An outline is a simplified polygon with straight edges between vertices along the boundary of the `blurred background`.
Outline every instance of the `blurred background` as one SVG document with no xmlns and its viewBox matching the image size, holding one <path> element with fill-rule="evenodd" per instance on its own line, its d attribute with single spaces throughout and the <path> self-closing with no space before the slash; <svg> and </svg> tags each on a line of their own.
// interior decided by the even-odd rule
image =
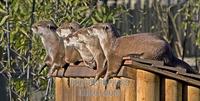
<svg viewBox="0 0 200 101">
<path fill-rule="evenodd" d="M 196 68 L 198 68 L 200 51 L 199 52 L 200 38 L 200 0 L 0 0 L 0 81 L 0 99 L 3 101 L 43 101 L 47 84 L 47 77 L 46 79 L 47 69 L 40 74 L 38 73 L 43 63 L 43 59 L 45 55 L 45 51 L 39 37 L 32 34 L 31 29 L 32 24 L 41 20 L 52 20 L 59 26 L 64 21 L 75 21 L 79 23 L 84 27 L 86 27 L 99 22 L 108 22 L 114 24 L 121 35 L 125 35 L 143 32 L 153 32 L 162 35 L 170 44 L 176 56 L 185 61 Z M 51 89 L 47 100 L 54 100 L 54 89 Z"/>
</svg>

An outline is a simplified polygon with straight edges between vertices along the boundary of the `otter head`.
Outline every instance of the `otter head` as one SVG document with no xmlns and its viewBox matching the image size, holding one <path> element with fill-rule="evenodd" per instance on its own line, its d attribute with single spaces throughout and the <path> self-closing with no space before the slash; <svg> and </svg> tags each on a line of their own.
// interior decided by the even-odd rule
<svg viewBox="0 0 200 101">
<path fill-rule="evenodd" d="M 50 34 L 47 32 L 52 31 L 50 32 L 55 32 L 57 28 L 56 24 L 55 24 L 51 21 L 40 21 L 32 25 L 32 29 L 33 33 L 35 33 L 42 36 L 45 34 Z"/>
<path fill-rule="evenodd" d="M 76 22 L 72 22 L 70 23 L 66 21 L 67 22 L 62 23 L 58 29 L 57 30 L 57 34 L 61 37 L 66 37 L 74 32 L 79 29 L 80 29 L 80 25 Z"/>
<path fill-rule="evenodd" d="M 91 34 L 98 36 L 98 37 L 101 41 L 102 38 L 103 40 L 108 39 L 115 37 L 118 37 L 119 35 L 119 34 L 113 26 L 112 24 L 106 23 L 97 23 L 99 24 L 94 24 L 94 25 L 88 28 L 88 32 Z"/>
</svg>

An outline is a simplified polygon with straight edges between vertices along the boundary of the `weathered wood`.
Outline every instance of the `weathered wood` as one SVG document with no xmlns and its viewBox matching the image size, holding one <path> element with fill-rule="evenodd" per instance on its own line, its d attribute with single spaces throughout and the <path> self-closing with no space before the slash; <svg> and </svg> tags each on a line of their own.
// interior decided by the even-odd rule
<svg viewBox="0 0 200 101">
<path fill-rule="evenodd" d="M 62 84 L 62 79 L 57 77 L 56 79 L 55 77 L 55 90 L 56 88 L 55 93 L 55 100 L 58 101 L 63 101 L 64 99 L 63 98 L 63 94 L 64 92 L 63 91 L 64 87 L 62 86 L 63 82 Z"/>
<path fill-rule="evenodd" d="M 93 79 L 94 78 L 70 78 L 70 83 L 69 83 L 67 78 L 61 78 L 55 77 L 56 87 L 56 101 L 135 101 L 136 97 L 135 80 L 124 78 L 113 78 L 109 80 L 109 84 L 108 84 L 106 89 L 101 78 L 96 84 L 91 86 L 90 84 Z M 69 86 L 67 85 L 70 84 Z"/>
<path fill-rule="evenodd" d="M 64 75 L 64 77 L 94 77 L 96 73 L 96 70 L 90 68 L 85 66 L 69 66 L 66 71 Z M 55 71 L 52 75 L 52 77 L 63 77 L 63 73 L 64 69 L 60 69 L 57 74 L 57 71 Z"/>
<path fill-rule="evenodd" d="M 130 57 L 132 60 L 140 63 L 152 65 L 159 65 L 163 66 L 164 64 L 164 62 L 162 61 L 151 60 L 147 59 L 143 59 L 132 57 Z"/>
<path fill-rule="evenodd" d="M 186 70 L 181 68 L 176 68 L 167 66 L 163 66 L 163 62 L 159 61 L 152 60 L 142 59 L 131 57 L 124 57 L 123 59 L 125 60 L 124 65 L 127 66 L 131 66 L 131 64 L 137 65 L 141 67 L 140 70 L 143 66 L 144 67 L 143 70 L 146 67 L 150 66 L 151 68 L 153 67 L 155 69 L 154 72 L 157 72 L 158 69 L 164 70 L 176 73 L 178 75 L 182 75 L 182 76 L 191 78 L 200 80 L 200 75 L 198 74 L 192 74 L 186 73 Z M 73 66 L 69 66 L 66 72 L 65 73 L 64 77 L 94 77 L 97 71 L 93 69 L 87 67 L 82 64 L 83 65 Z M 131 74 L 129 73 L 125 73 L 128 72 L 130 70 L 125 68 L 130 68 L 128 67 L 122 67 L 122 70 L 120 71 L 125 70 L 125 71 L 122 72 L 123 74 L 120 73 L 118 76 L 120 77 L 123 76 L 121 77 L 126 77 L 130 78 L 128 74 Z M 62 69 L 57 72 L 59 73 L 54 72 L 53 77 L 63 77 L 63 69 Z M 127 72 L 126 70 L 127 70 L 128 70 Z"/>
<path fill-rule="evenodd" d="M 200 87 L 200 81 L 192 78 L 190 77 L 188 77 L 174 73 L 164 70 L 163 70 L 156 68 L 155 68 L 152 66 L 147 65 L 138 63 L 137 62 L 133 62 L 133 64 L 131 65 L 125 65 L 132 68 L 140 69 L 154 73 L 166 76 L 166 77 L 173 78 L 173 79 L 182 81 L 186 83 L 194 85 Z"/>
<path fill-rule="evenodd" d="M 187 96 L 187 101 L 200 101 L 200 89 L 196 87 L 192 86 L 187 86 L 187 90 L 188 88 L 187 93 L 188 93 Z"/>
<path fill-rule="evenodd" d="M 136 69 L 135 68 L 131 68 L 126 66 L 123 66 L 119 72 L 117 76 L 118 77 L 124 77 L 129 78 L 135 80 L 136 80 Z"/>
<path fill-rule="evenodd" d="M 159 76 L 153 73 L 148 72 L 143 70 L 137 70 L 137 75 L 136 84 L 137 100 L 135 101 L 159 101 L 160 97 L 160 80 Z"/>
<path fill-rule="evenodd" d="M 136 93 L 137 95 L 136 88 L 136 79 L 129 79 L 121 77 L 122 80 L 126 80 L 120 84 L 121 86 L 120 90 L 121 88 L 122 91 L 122 93 L 124 96 L 123 95 L 121 99 L 124 99 L 124 101 L 136 101 Z M 136 72 L 134 74 L 136 77 Z"/>
<path fill-rule="evenodd" d="M 151 60 L 147 59 L 143 59 L 132 57 L 130 57 L 133 61 L 144 64 L 156 67 L 157 68 L 170 71 L 175 72 L 179 72 L 177 73 L 182 74 L 186 72 L 186 69 L 180 68 L 176 68 L 168 66 L 164 66 L 164 62 L 163 61 Z"/>
<path fill-rule="evenodd" d="M 53 75 L 55 77 L 56 87 L 56 91 L 55 93 L 56 97 L 56 101 L 159 101 L 161 95 L 161 99 L 167 101 L 181 101 L 185 99 L 189 101 L 199 101 L 200 95 L 200 89 L 195 87 L 200 87 L 200 83 L 199 76 L 194 74 L 190 74 L 182 72 L 176 72 L 179 70 L 166 66 L 156 65 L 161 63 L 151 63 L 151 61 L 147 61 L 143 64 L 140 60 L 136 60 L 139 62 L 132 61 L 129 57 L 123 59 L 126 60 L 120 71 L 116 77 L 110 79 L 108 85 L 105 87 L 103 84 L 102 77 L 95 85 L 89 86 L 94 78 L 96 71 L 87 67 L 83 66 L 70 66 L 64 76 L 66 78 L 57 78 L 62 76 L 63 70 L 59 71 L 57 77 L 55 72 Z M 164 83 L 162 83 L 162 87 L 164 84 L 164 89 L 159 87 L 161 82 L 160 77 L 164 77 Z M 187 86 L 186 89 L 181 89 L 186 86 L 182 85 L 186 85 L 191 84 L 191 86 Z M 160 68 L 156 66 L 162 67 Z"/>
<path fill-rule="evenodd" d="M 125 59 L 131 59 L 136 62 L 144 64 L 155 67 L 161 69 L 173 72 L 176 72 L 177 74 L 189 77 L 200 80 L 200 74 L 194 74 L 186 73 L 186 69 L 180 68 L 176 68 L 168 66 L 164 66 L 164 63 L 160 61 L 153 60 L 143 59 L 131 57 L 128 58 L 127 56 Z M 132 62 L 127 63 L 129 64 Z"/>
<path fill-rule="evenodd" d="M 140 69 L 148 71 L 159 74 L 178 80 L 180 80 L 193 85 L 200 87 L 200 81 L 198 80 L 196 80 L 200 78 L 200 75 L 191 74 L 185 73 L 178 73 L 176 72 L 174 73 L 167 70 L 159 69 L 161 68 L 156 68 L 155 66 L 151 66 L 147 65 L 132 61 L 130 65 L 130 63 L 124 64 L 126 66 L 123 66 L 118 75 L 118 77 L 125 77 L 134 79 L 134 76 L 132 74 L 133 67 L 135 69 Z M 69 66 L 69 67 L 66 72 L 64 76 L 65 77 L 94 77 L 97 71 L 90 68 L 83 66 Z M 63 77 L 63 70 L 59 70 L 58 74 L 56 74 L 56 72 L 51 76 L 55 77 Z M 126 60 L 129 61 L 131 60 Z M 173 67 L 168 67 L 171 68 Z"/>
<path fill-rule="evenodd" d="M 195 74 L 183 73 L 179 73 L 179 75 L 181 75 L 189 77 L 200 80 L 200 75 L 199 74 Z"/>
<path fill-rule="evenodd" d="M 167 78 L 165 78 L 164 81 L 164 87 L 165 85 L 164 90 L 164 97 L 165 101 L 182 101 L 182 84 L 179 82 L 175 80 Z"/>
</svg>

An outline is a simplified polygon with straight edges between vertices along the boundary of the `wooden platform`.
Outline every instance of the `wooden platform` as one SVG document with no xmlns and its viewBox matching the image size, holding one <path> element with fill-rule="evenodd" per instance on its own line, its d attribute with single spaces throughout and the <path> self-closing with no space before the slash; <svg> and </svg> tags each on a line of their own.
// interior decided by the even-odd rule
<svg viewBox="0 0 200 101">
<path fill-rule="evenodd" d="M 87 67 L 83 66 L 70 66 L 66 72 L 63 78 L 63 72 L 61 69 L 58 74 L 54 73 L 53 75 L 55 82 L 56 86 L 55 91 L 55 97 L 56 101 L 184 101 L 182 100 L 189 101 L 200 101 L 200 76 L 195 74 L 190 74 L 186 73 L 184 69 L 170 67 L 164 66 L 162 62 L 149 60 L 143 60 L 135 58 L 125 58 L 126 61 L 119 74 L 115 77 L 110 79 L 106 88 L 103 84 L 101 79 L 94 85 L 90 85 L 95 75 L 96 71 Z"/>
</svg>

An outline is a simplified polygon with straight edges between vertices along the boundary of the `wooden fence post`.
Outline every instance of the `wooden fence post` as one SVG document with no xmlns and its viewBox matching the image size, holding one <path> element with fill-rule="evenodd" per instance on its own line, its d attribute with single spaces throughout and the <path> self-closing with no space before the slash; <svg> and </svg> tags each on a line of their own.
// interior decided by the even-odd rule
<svg viewBox="0 0 200 101">
<path fill-rule="evenodd" d="M 187 86 L 187 101 L 200 101 L 200 89 L 196 87 L 192 86 Z"/>
<path fill-rule="evenodd" d="M 62 91 L 63 85 L 62 78 L 60 78 L 56 77 L 55 80 L 55 90 L 56 88 L 55 93 L 55 101 L 63 101 L 63 89 Z"/>
<path fill-rule="evenodd" d="M 160 80 L 159 76 L 153 73 L 142 70 L 137 70 L 136 80 L 137 84 L 136 82 L 137 99 L 136 101 L 159 101 L 160 99 Z"/>
<path fill-rule="evenodd" d="M 165 78 L 164 81 L 164 87 L 165 85 L 164 90 L 164 97 L 165 101 L 182 101 L 182 84 L 180 83 L 175 80 L 167 78 Z"/>
</svg>

